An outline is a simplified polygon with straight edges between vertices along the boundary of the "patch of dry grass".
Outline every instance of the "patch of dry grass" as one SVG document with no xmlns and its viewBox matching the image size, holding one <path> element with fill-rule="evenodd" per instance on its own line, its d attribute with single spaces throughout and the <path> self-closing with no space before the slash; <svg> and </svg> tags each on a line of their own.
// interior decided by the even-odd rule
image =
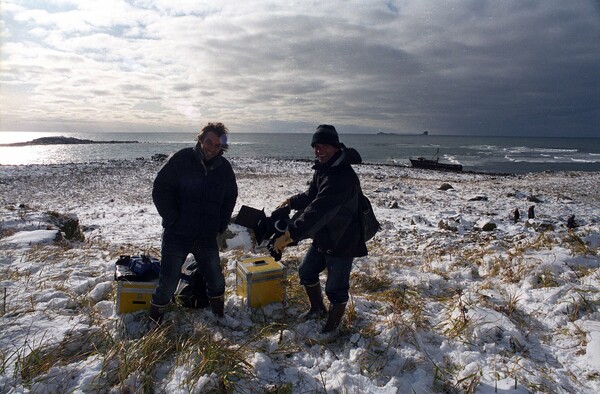
<svg viewBox="0 0 600 394">
<path fill-rule="evenodd" d="M 216 337 L 211 331 L 199 329 L 195 331 L 192 335 L 182 341 L 180 346 L 181 350 L 177 357 L 176 365 L 186 366 L 186 375 L 184 384 L 192 393 L 194 387 L 203 376 L 216 375 L 216 385 L 215 390 L 219 392 L 233 392 L 241 380 L 249 378 L 253 367 L 246 361 L 249 355 L 245 343 L 239 344 L 233 343 L 226 339 Z"/>
</svg>

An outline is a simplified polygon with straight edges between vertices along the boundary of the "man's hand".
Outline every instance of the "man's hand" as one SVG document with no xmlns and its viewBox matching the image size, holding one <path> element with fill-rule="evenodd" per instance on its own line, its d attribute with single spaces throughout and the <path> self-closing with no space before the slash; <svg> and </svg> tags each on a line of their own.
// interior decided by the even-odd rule
<svg viewBox="0 0 600 394">
<path fill-rule="evenodd" d="M 278 221 L 284 219 L 289 219 L 289 215 L 291 211 L 289 205 L 287 206 L 280 207 L 276 209 L 271 213 L 271 217 L 274 221 Z"/>
<path fill-rule="evenodd" d="M 285 200 L 276 207 L 277 208 L 282 208 L 288 206 L 289 206 L 290 202 L 290 201 L 291 200 L 287 199 Z"/>
<path fill-rule="evenodd" d="M 277 238 L 275 240 L 274 245 L 274 249 L 276 253 L 282 253 L 285 247 L 286 247 L 293 242 L 293 240 L 290 235 L 289 231 L 286 231 L 286 232 Z"/>
</svg>

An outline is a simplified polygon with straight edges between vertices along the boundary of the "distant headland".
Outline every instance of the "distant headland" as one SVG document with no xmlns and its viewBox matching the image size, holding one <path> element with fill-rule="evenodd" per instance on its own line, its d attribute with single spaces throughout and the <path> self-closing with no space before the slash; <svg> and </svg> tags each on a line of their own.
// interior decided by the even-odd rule
<svg viewBox="0 0 600 394">
<path fill-rule="evenodd" d="M 30 141 L 5 144 L 0 144 L 0 146 L 5 147 L 17 147 L 21 146 L 44 145 L 63 145 L 86 144 L 114 144 L 135 143 L 139 143 L 139 141 L 97 141 L 86 139 L 81 139 L 72 137 L 58 136 L 54 136 L 50 137 L 43 137 L 34 139 Z"/>
<path fill-rule="evenodd" d="M 399 133 L 391 132 L 378 132 L 377 135 L 429 135 L 429 130 L 428 132 L 427 130 L 420 133 L 414 134 Z"/>
</svg>

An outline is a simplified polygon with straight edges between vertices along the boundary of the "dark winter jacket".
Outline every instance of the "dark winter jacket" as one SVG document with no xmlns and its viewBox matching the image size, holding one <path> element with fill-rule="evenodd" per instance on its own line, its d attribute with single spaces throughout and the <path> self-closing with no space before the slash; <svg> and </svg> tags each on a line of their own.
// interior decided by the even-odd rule
<svg viewBox="0 0 600 394">
<path fill-rule="evenodd" d="M 236 202 L 238 191 L 234 173 L 228 160 L 219 155 L 206 164 L 203 160 L 203 156 L 200 148 L 197 144 L 195 147 L 185 148 L 173 154 L 165 163 L 159 171 L 154 181 L 152 195 L 154 203 L 162 219 L 162 224 L 165 230 L 196 239 L 203 238 L 212 238 L 225 231 L 229 222 Z"/>
<path fill-rule="evenodd" d="M 362 240 L 358 212 L 358 199 L 360 187 L 359 179 L 350 164 L 360 164 L 362 160 L 357 150 L 343 147 L 328 163 L 322 164 L 317 162 L 313 167 L 315 171 L 308 189 L 305 193 L 298 194 L 290 198 L 290 209 L 303 211 L 289 227 L 290 235 L 293 240 L 297 241 L 311 237 L 315 246 L 325 253 L 333 256 L 344 257 L 354 257 L 365 256 L 367 252 L 366 245 Z"/>
</svg>

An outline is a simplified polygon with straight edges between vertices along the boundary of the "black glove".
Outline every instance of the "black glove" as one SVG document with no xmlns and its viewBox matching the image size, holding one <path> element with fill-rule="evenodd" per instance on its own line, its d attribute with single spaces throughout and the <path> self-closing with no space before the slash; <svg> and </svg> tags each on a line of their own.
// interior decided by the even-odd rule
<svg viewBox="0 0 600 394">
<path fill-rule="evenodd" d="M 287 206 L 280 207 L 276 209 L 271 213 L 271 217 L 275 222 L 282 219 L 289 219 L 289 215 L 291 211 L 291 209 L 288 204 Z"/>
</svg>

